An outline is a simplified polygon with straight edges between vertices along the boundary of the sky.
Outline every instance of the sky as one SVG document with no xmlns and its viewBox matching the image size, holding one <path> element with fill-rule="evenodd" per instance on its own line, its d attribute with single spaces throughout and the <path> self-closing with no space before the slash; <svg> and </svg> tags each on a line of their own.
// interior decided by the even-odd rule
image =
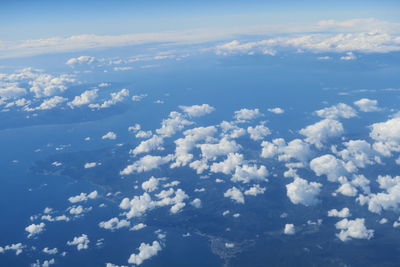
<svg viewBox="0 0 400 267">
<path fill-rule="evenodd" d="M 288 0 L 282 1 L 261 1 L 257 0 L 241 1 L 236 0 L 202 1 L 188 1 L 174 0 L 170 1 L 156 0 L 141 0 L 57 1 L 48 0 L 30 1 L 18 1 L 2 0 L 0 6 L 0 41 L 18 41 L 32 39 L 49 38 L 59 36 L 70 36 L 84 34 L 113 35 L 211 28 L 228 28 L 287 23 L 298 23 L 313 22 L 326 19 L 345 20 L 357 18 L 374 18 L 393 22 L 400 21 L 400 4 L 396 1 L 387 0 L 379 1 L 374 0 L 360 1 L 317 1 L 313 0 L 301 1 Z"/>
</svg>

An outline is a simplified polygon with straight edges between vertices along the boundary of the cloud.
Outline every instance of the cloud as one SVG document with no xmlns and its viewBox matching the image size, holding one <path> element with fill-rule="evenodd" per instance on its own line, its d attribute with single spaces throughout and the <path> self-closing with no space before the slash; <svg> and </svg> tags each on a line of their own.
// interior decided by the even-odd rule
<svg viewBox="0 0 400 267">
<path fill-rule="evenodd" d="M 94 199 L 97 198 L 98 194 L 99 193 L 95 190 L 88 194 L 83 192 L 78 195 L 71 197 L 67 200 L 71 203 L 85 202 L 90 199 Z"/>
<path fill-rule="evenodd" d="M 72 58 L 68 59 L 65 64 L 72 66 L 85 64 L 89 65 L 95 62 L 96 61 L 95 57 L 89 56 L 78 56 L 80 57 Z"/>
<path fill-rule="evenodd" d="M 88 249 L 90 241 L 87 235 L 85 234 L 80 235 L 82 236 L 74 237 L 72 241 L 68 241 L 67 244 L 69 246 L 76 246 L 76 247 L 78 251 L 81 250 Z"/>
<path fill-rule="evenodd" d="M 293 224 L 286 224 L 284 228 L 284 234 L 289 235 L 294 235 L 296 231 L 295 232 L 295 228 Z"/>
<path fill-rule="evenodd" d="M 201 144 L 196 146 L 200 148 L 202 157 L 205 159 L 210 160 L 216 159 L 219 156 L 228 155 L 226 154 L 237 152 L 242 147 L 233 140 L 229 140 L 225 138 L 222 138 L 218 143 L 212 144 Z"/>
<path fill-rule="evenodd" d="M 117 137 L 117 135 L 113 132 L 109 131 L 111 132 L 109 132 L 102 136 L 102 140 L 103 139 L 115 140 Z"/>
<path fill-rule="evenodd" d="M 201 199 L 197 198 L 195 198 L 190 204 L 196 208 L 201 208 L 202 204 Z"/>
<path fill-rule="evenodd" d="M 351 140 L 347 142 L 344 142 L 345 149 L 336 152 L 336 154 L 340 156 L 344 161 L 351 162 L 355 167 L 360 168 L 364 168 L 368 165 L 371 165 L 376 163 L 380 163 L 381 161 L 376 151 L 372 147 L 369 143 L 364 140 Z"/>
<path fill-rule="evenodd" d="M 328 180 L 328 181 L 335 182 L 337 181 L 339 177 L 347 175 L 347 171 L 345 167 L 345 163 L 334 156 L 329 154 L 327 154 L 313 159 L 310 163 L 310 168 L 314 171 L 317 176 L 326 175 Z"/>
<path fill-rule="evenodd" d="M 336 223 L 336 225 L 335 225 L 337 229 L 341 230 L 340 233 L 336 234 L 336 235 L 340 240 L 344 242 L 348 241 L 352 239 L 371 239 L 374 235 L 374 230 L 367 229 L 365 226 L 365 219 L 358 218 L 354 220 L 352 220 L 344 219 Z"/>
<path fill-rule="evenodd" d="M 246 203 L 245 202 L 244 196 L 242 192 L 237 188 L 235 187 L 233 187 L 229 189 L 224 193 L 224 197 L 230 198 L 231 199 L 237 203 L 242 204 Z"/>
<path fill-rule="evenodd" d="M 137 146 L 132 150 L 130 152 L 131 154 L 136 155 L 143 153 L 147 153 L 154 150 L 163 150 L 163 148 L 162 146 L 164 142 L 164 139 L 161 137 L 157 135 L 153 135 L 150 139 L 143 141 Z"/>
<path fill-rule="evenodd" d="M 125 98 L 129 96 L 129 91 L 126 89 L 121 89 L 120 91 L 111 93 L 111 95 L 110 93 L 111 99 L 107 100 L 100 104 L 89 104 L 89 107 L 92 108 L 96 108 L 100 109 L 104 108 L 108 108 L 112 106 L 118 104 L 116 103 L 122 102 Z"/>
<path fill-rule="evenodd" d="M 313 124 L 308 126 L 300 130 L 300 134 L 304 135 L 306 138 L 305 140 L 311 144 L 314 144 L 318 148 L 322 148 L 325 143 L 331 138 L 338 137 L 343 134 L 344 130 L 342 124 L 338 121 L 330 119 L 325 119 Z"/>
<path fill-rule="evenodd" d="M 169 114 L 169 118 L 163 120 L 162 123 L 161 128 L 157 129 L 156 132 L 160 135 L 164 137 L 169 137 L 173 136 L 176 132 L 182 130 L 185 126 L 193 124 L 193 123 L 185 119 L 183 115 L 178 112 L 174 111 Z"/>
<path fill-rule="evenodd" d="M 201 104 L 203 105 L 184 106 L 179 106 L 180 110 L 181 109 L 187 114 L 191 117 L 199 117 L 213 112 L 214 110 L 215 112 L 215 108 L 207 104 Z"/>
<path fill-rule="evenodd" d="M 277 107 L 273 108 L 269 108 L 268 111 L 275 114 L 282 114 L 286 111 L 284 109 Z"/>
<path fill-rule="evenodd" d="M 261 185 L 256 184 L 254 185 L 244 192 L 244 195 L 256 196 L 260 194 L 264 194 L 264 193 L 266 190 L 266 188 L 264 187 L 259 186 Z"/>
<path fill-rule="evenodd" d="M 168 155 L 164 157 L 158 156 L 156 156 L 146 155 L 137 161 L 132 164 L 129 165 L 123 169 L 120 173 L 122 175 L 127 175 L 131 174 L 135 172 L 139 173 L 148 171 L 159 167 L 160 165 L 165 164 L 169 162 L 173 159 L 173 155 Z"/>
<path fill-rule="evenodd" d="M 339 103 L 339 104 L 329 107 L 319 110 L 315 111 L 316 115 L 323 118 L 328 119 L 348 118 L 352 118 L 357 116 L 357 112 L 350 106 L 346 104 L 342 103 Z"/>
<path fill-rule="evenodd" d="M 258 141 L 264 139 L 267 135 L 271 134 L 269 128 L 263 125 L 258 125 L 254 127 L 251 127 L 251 126 L 247 128 L 247 132 L 250 134 L 250 138 L 255 141 Z"/>
<path fill-rule="evenodd" d="M 147 192 L 152 192 L 158 189 L 158 185 L 159 185 L 160 178 L 156 178 L 153 176 L 146 180 L 148 181 L 143 182 L 141 186 L 143 190 L 145 190 Z"/>
<path fill-rule="evenodd" d="M 117 217 L 113 217 L 115 218 L 112 218 L 107 221 L 103 221 L 99 223 L 99 227 L 102 228 L 113 231 L 117 229 L 123 228 L 126 227 L 130 227 L 130 222 L 124 219 L 119 220 Z"/>
<path fill-rule="evenodd" d="M 396 117 L 385 122 L 375 123 L 371 125 L 370 137 L 377 142 L 374 145 L 374 149 L 380 153 L 386 156 L 390 156 L 392 151 L 400 152 L 400 117 Z"/>
<path fill-rule="evenodd" d="M 62 97 L 58 96 L 54 96 L 54 97 L 44 100 L 39 106 L 33 109 L 27 108 L 28 111 L 41 110 L 48 110 L 53 109 L 60 105 L 60 104 L 65 102 L 69 99 Z"/>
<path fill-rule="evenodd" d="M 8 250 L 15 251 L 16 256 L 17 255 L 21 254 L 26 246 L 21 243 L 14 243 L 16 244 L 7 245 L 4 247 L 0 247 L 0 253 L 4 253 L 6 251 L 10 251 Z"/>
<path fill-rule="evenodd" d="M 135 225 L 130 228 L 131 231 L 137 231 L 142 229 L 146 227 L 146 225 L 142 223 L 139 223 Z"/>
<path fill-rule="evenodd" d="M 211 164 L 210 171 L 216 173 L 220 173 L 229 174 L 233 172 L 237 166 L 242 164 L 243 162 L 243 155 L 238 153 L 229 153 L 224 161 Z"/>
<path fill-rule="evenodd" d="M 235 171 L 231 179 L 233 182 L 237 182 L 248 183 L 252 181 L 256 181 L 259 182 L 263 181 L 267 181 L 268 171 L 266 167 L 262 165 L 258 168 L 257 165 L 249 165 L 245 164 L 241 166 L 236 166 Z"/>
<path fill-rule="evenodd" d="M 34 93 L 35 97 L 38 98 L 47 97 L 64 92 L 67 88 L 67 84 L 74 83 L 76 80 L 72 78 L 68 75 L 53 76 L 49 74 L 38 74 L 33 80 L 29 81 L 30 89 L 29 87 L 30 92 Z"/>
<path fill-rule="evenodd" d="M 58 253 L 58 249 L 56 248 L 50 249 L 47 247 L 45 247 L 42 251 L 47 254 L 52 255 L 54 255 Z"/>
<path fill-rule="evenodd" d="M 32 224 L 26 227 L 25 230 L 27 233 L 28 231 L 28 238 L 34 237 L 35 236 L 43 232 L 45 229 L 46 224 L 42 222 L 39 224 Z"/>
<path fill-rule="evenodd" d="M 73 101 L 72 101 L 67 104 L 72 108 L 90 104 L 97 98 L 98 94 L 97 95 L 98 89 L 94 89 L 92 90 L 88 90 L 84 91 L 81 95 L 77 96 L 74 97 Z"/>
<path fill-rule="evenodd" d="M 138 265 L 142 264 L 144 261 L 149 259 L 152 257 L 157 255 L 162 249 L 161 244 L 157 241 L 153 241 L 153 243 L 151 244 L 141 243 L 138 249 L 140 253 L 135 254 L 131 254 L 128 260 L 128 263 Z"/>
<path fill-rule="evenodd" d="M 278 155 L 278 161 L 289 161 L 292 159 L 305 163 L 313 154 L 309 144 L 300 139 L 295 139 L 286 144 L 285 140 L 281 138 L 271 140 L 273 142 L 263 141 L 261 145 L 262 146 L 261 157 L 266 158 L 271 158 Z"/>
<path fill-rule="evenodd" d="M 344 208 L 343 209 L 339 211 L 336 209 L 329 210 L 327 215 L 330 217 L 334 217 L 345 218 L 351 216 L 350 210 L 346 207 Z"/>
<path fill-rule="evenodd" d="M 234 117 L 237 122 L 245 122 L 259 117 L 263 115 L 259 110 L 260 109 L 249 109 L 243 108 L 243 109 L 236 111 Z"/>
<path fill-rule="evenodd" d="M 315 205 L 319 202 L 317 198 L 321 190 L 322 184 L 315 182 L 308 182 L 307 180 L 297 177 L 295 177 L 292 183 L 286 185 L 287 195 L 293 204 L 301 204 L 305 206 L 311 206 Z"/>
<path fill-rule="evenodd" d="M 355 56 L 353 52 L 347 52 L 345 56 L 342 56 L 341 55 L 340 60 L 349 61 L 357 59 L 357 58 L 356 54 Z"/>
<path fill-rule="evenodd" d="M 354 104 L 363 112 L 370 112 L 379 111 L 380 109 L 378 106 L 378 102 L 377 100 L 373 100 L 366 98 L 362 98 L 362 99 L 355 101 Z"/>
<path fill-rule="evenodd" d="M 89 163 L 85 163 L 84 166 L 85 169 L 92 168 L 96 167 L 98 164 L 97 162 L 87 162 Z"/>
</svg>

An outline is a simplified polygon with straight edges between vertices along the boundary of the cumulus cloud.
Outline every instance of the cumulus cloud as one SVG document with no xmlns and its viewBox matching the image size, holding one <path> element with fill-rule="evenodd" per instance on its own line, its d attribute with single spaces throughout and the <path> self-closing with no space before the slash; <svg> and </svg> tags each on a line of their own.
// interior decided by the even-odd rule
<svg viewBox="0 0 400 267">
<path fill-rule="evenodd" d="M 44 100 L 38 107 L 34 108 L 26 108 L 25 110 L 29 111 L 42 110 L 48 110 L 53 109 L 60 105 L 60 104 L 65 102 L 69 99 L 62 97 L 58 96 L 54 96 L 54 97 Z"/>
<path fill-rule="evenodd" d="M 263 181 L 267 181 L 268 171 L 266 167 L 262 165 L 259 167 L 256 165 L 249 165 L 245 164 L 241 166 L 236 166 L 235 171 L 231 179 L 233 182 L 237 182 L 248 183 L 252 181 L 256 181 L 259 182 Z"/>
<path fill-rule="evenodd" d="M 257 108 L 255 109 L 249 109 L 243 108 L 243 109 L 236 111 L 234 117 L 236 121 L 240 122 L 244 122 L 255 119 L 263 115 Z"/>
<path fill-rule="evenodd" d="M 289 161 L 292 159 L 305 163 L 312 156 L 312 152 L 309 144 L 300 139 L 295 139 L 286 144 L 285 140 L 281 138 L 271 140 L 273 142 L 263 141 L 261 145 L 262 146 L 261 157 L 266 158 L 271 158 L 278 155 L 278 161 Z"/>
<path fill-rule="evenodd" d="M 89 104 L 89 107 L 92 108 L 96 108 L 100 109 L 104 108 L 108 108 L 118 103 L 123 101 L 128 95 L 129 97 L 129 91 L 126 89 L 121 89 L 120 91 L 111 93 L 110 95 L 111 97 L 110 99 L 106 100 L 102 103 L 98 104 Z"/>
<path fill-rule="evenodd" d="M 269 128 L 263 125 L 258 125 L 254 127 L 251 127 L 251 126 L 247 128 L 247 132 L 250 134 L 250 138 L 255 141 L 258 141 L 264 139 L 267 135 L 271 134 Z"/>
<path fill-rule="evenodd" d="M 141 243 L 138 249 L 140 251 L 136 254 L 131 254 L 128 260 L 128 263 L 137 265 L 141 265 L 144 261 L 149 259 L 152 257 L 157 255 L 162 249 L 161 244 L 157 241 L 153 241 L 153 243 L 151 244 Z"/>
<path fill-rule="evenodd" d="M 295 232 L 295 228 L 293 224 L 286 224 L 284 228 L 284 234 L 289 235 L 294 235 L 296 231 Z"/>
<path fill-rule="evenodd" d="M 83 192 L 78 195 L 70 197 L 68 200 L 71 203 L 85 202 L 90 199 L 94 199 L 97 198 L 98 194 L 97 190 L 93 191 L 88 194 Z"/>
<path fill-rule="evenodd" d="M 354 102 L 355 105 L 363 112 L 370 112 L 379 111 L 380 109 L 378 106 L 378 101 L 376 100 L 372 100 L 367 98 L 363 98 Z"/>
<path fill-rule="evenodd" d="M 124 219 L 119 220 L 117 217 L 113 217 L 115 218 L 112 218 L 107 221 L 103 221 L 99 223 L 99 227 L 105 229 L 113 231 L 117 229 L 118 229 L 126 227 L 130 227 L 130 222 Z"/>
<path fill-rule="evenodd" d="M 357 57 L 354 53 L 350 51 L 351 52 L 347 52 L 346 55 L 340 57 L 340 60 L 348 61 L 357 59 Z"/>
<path fill-rule="evenodd" d="M 367 229 L 365 225 L 365 219 L 361 218 L 355 218 L 357 219 L 353 220 L 344 219 L 336 223 L 336 225 L 335 225 L 337 229 L 341 230 L 337 235 L 337 236 L 340 240 L 344 242 L 348 241 L 352 239 L 371 239 L 374 235 L 374 230 Z"/>
<path fill-rule="evenodd" d="M 275 114 L 282 114 L 286 111 L 284 109 L 277 107 L 273 108 L 269 108 L 268 111 Z"/>
<path fill-rule="evenodd" d="M 97 98 L 98 94 L 98 89 L 94 89 L 92 90 L 88 90 L 84 91 L 81 95 L 77 96 L 75 96 L 73 100 L 67 104 L 72 108 L 90 104 Z"/>
<path fill-rule="evenodd" d="M 311 206 L 316 204 L 319 202 L 317 198 L 321 190 L 322 184 L 315 182 L 308 182 L 307 180 L 297 177 L 296 177 L 292 183 L 286 185 L 287 195 L 293 204 L 301 204 L 305 206 Z"/>
<path fill-rule="evenodd" d="M 95 57 L 89 56 L 78 56 L 80 57 L 71 58 L 67 60 L 65 64 L 72 66 L 86 64 L 90 65 L 96 61 Z"/>
<path fill-rule="evenodd" d="M 68 241 L 67 244 L 69 246 L 76 246 L 76 247 L 78 251 L 81 250 L 88 249 L 90 241 L 87 235 L 86 234 L 82 234 L 81 236 L 74 237 L 72 241 Z"/>
<path fill-rule="evenodd" d="M 160 178 L 156 178 L 152 176 L 147 181 L 143 182 L 141 186 L 143 190 L 147 191 L 148 192 L 152 192 L 158 189 L 159 182 Z"/>
<path fill-rule="evenodd" d="M 26 246 L 21 243 L 14 243 L 16 244 L 7 245 L 3 247 L 0 247 L 0 253 L 4 253 L 6 251 L 14 251 L 16 255 L 17 255 L 21 254 Z"/>
<path fill-rule="evenodd" d="M 260 194 L 264 194 L 264 193 L 266 190 L 266 188 L 264 187 L 259 186 L 261 185 L 256 184 L 254 185 L 244 192 L 244 195 L 256 196 Z"/>
<path fill-rule="evenodd" d="M 109 132 L 107 132 L 104 136 L 103 134 L 102 139 L 104 139 L 115 140 L 117 137 L 116 133 L 115 133 L 111 131 Z"/>
<path fill-rule="evenodd" d="M 216 173 L 220 173 L 229 174 L 233 172 L 236 168 L 238 166 L 242 164 L 244 160 L 242 154 L 236 153 L 229 153 L 224 161 L 220 162 L 213 163 L 210 168 L 210 171 Z"/>
<path fill-rule="evenodd" d="M 162 146 L 164 142 L 164 139 L 161 137 L 157 135 L 153 135 L 150 139 L 143 141 L 140 144 L 130 151 L 131 154 L 135 155 L 143 153 L 147 153 L 154 150 L 163 150 L 163 148 Z"/>
<path fill-rule="evenodd" d="M 242 192 L 237 188 L 235 187 L 231 187 L 233 188 L 229 188 L 224 194 L 224 198 L 225 197 L 229 198 L 237 203 L 244 204 L 245 202 L 244 196 Z"/>
<path fill-rule="evenodd" d="M 228 155 L 226 154 L 237 152 L 242 147 L 233 140 L 229 140 L 225 138 L 222 138 L 218 143 L 212 144 L 201 144 L 196 146 L 199 147 L 201 151 L 202 157 L 208 160 L 212 160 L 219 156 Z"/>
<path fill-rule="evenodd" d="M 364 168 L 368 165 L 370 165 L 381 162 L 381 160 L 377 153 L 369 143 L 364 140 L 351 140 L 342 144 L 346 147 L 346 148 L 335 153 L 340 156 L 343 160 L 347 162 L 351 162 L 355 167 L 360 168 Z"/>
<path fill-rule="evenodd" d="M 350 210 L 347 207 L 343 208 L 343 209 L 339 211 L 336 209 L 329 210 L 327 215 L 330 217 L 333 217 L 346 218 L 350 216 L 351 216 Z"/>
<path fill-rule="evenodd" d="M 168 155 L 164 157 L 158 156 L 156 156 L 146 155 L 137 161 L 132 164 L 129 165 L 123 169 L 120 173 L 122 175 L 127 175 L 131 174 L 135 172 L 139 173 L 148 171 L 159 167 L 160 166 L 169 162 L 173 159 L 173 155 Z"/>
<path fill-rule="evenodd" d="M 202 105 L 184 106 L 179 106 L 183 111 L 191 117 L 199 117 L 210 113 L 214 111 L 215 109 L 215 108 L 207 104 L 202 104 Z"/>
<path fill-rule="evenodd" d="M 163 120 L 162 123 L 161 128 L 157 129 L 156 132 L 160 135 L 164 137 L 169 137 L 173 136 L 176 132 L 181 131 L 185 126 L 193 124 L 193 123 L 187 120 L 181 113 L 174 111 L 170 113 L 168 118 Z"/>
<path fill-rule="evenodd" d="M 336 182 L 340 176 L 345 176 L 347 173 L 345 166 L 345 163 L 341 160 L 337 159 L 335 156 L 328 154 L 312 159 L 310 163 L 310 168 L 314 171 L 317 176 L 326 175 L 328 180 L 332 182 Z"/>
<path fill-rule="evenodd" d="M 300 134 L 304 135 L 306 138 L 305 140 L 311 144 L 314 144 L 317 148 L 322 148 L 325 143 L 331 138 L 338 137 L 343 134 L 344 130 L 342 124 L 338 121 L 330 119 L 325 119 L 300 130 Z"/>
<path fill-rule="evenodd" d="M 28 238 L 34 237 L 35 236 L 43 232 L 45 229 L 46 224 L 42 222 L 38 224 L 32 224 L 26 227 L 25 230 L 27 233 L 28 231 Z"/>
<path fill-rule="evenodd" d="M 374 149 L 380 153 L 386 156 L 391 156 L 392 151 L 400 152 L 400 117 L 396 117 L 383 122 L 371 124 L 371 128 L 370 137 L 375 140 Z"/>
<path fill-rule="evenodd" d="M 328 119 L 349 118 L 356 117 L 357 113 L 352 107 L 348 105 L 343 103 L 339 103 L 339 104 L 329 107 L 319 110 L 315 111 L 316 115 L 323 118 Z"/>
</svg>

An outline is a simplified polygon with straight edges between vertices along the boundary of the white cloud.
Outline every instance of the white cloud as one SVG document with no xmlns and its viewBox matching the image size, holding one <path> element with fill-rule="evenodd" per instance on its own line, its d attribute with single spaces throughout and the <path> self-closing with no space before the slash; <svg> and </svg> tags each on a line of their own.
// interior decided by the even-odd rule
<svg viewBox="0 0 400 267">
<path fill-rule="evenodd" d="M 229 153 L 224 161 L 220 162 L 213 163 L 210 168 L 210 171 L 216 173 L 220 173 L 229 174 L 233 172 L 237 166 L 241 165 L 243 162 L 243 155 L 238 153 Z"/>
<path fill-rule="evenodd" d="M 289 161 L 292 159 L 294 159 L 304 163 L 308 161 L 308 159 L 312 156 L 312 152 L 309 144 L 299 139 L 295 139 L 286 144 L 285 140 L 281 138 L 271 140 L 273 142 L 263 141 L 261 145 L 262 146 L 261 157 L 267 158 L 271 158 L 278 155 L 278 161 Z"/>
<path fill-rule="evenodd" d="M 345 56 L 342 56 L 341 55 L 340 60 L 348 61 L 357 59 L 357 56 L 352 52 L 347 52 Z"/>
<path fill-rule="evenodd" d="M 259 117 L 263 115 L 259 110 L 260 109 L 249 109 L 243 108 L 243 109 L 236 111 L 234 117 L 236 121 L 241 122 L 245 122 Z"/>
<path fill-rule="evenodd" d="M 69 102 L 68 105 L 72 108 L 84 105 L 86 105 L 90 104 L 97 98 L 98 94 L 97 95 L 98 89 L 94 89 L 92 90 L 88 90 L 84 91 L 81 95 L 77 96 L 74 97 L 73 101 Z"/>
<path fill-rule="evenodd" d="M 317 148 L 322 148 L 323 144 L 327 142 L 331 138 L 338 137 L 343 134 L 344 130 L 342 124 L 338 121 L 330 119 L 325 119 L 314 124 L 310 125 L 305 128 L 300 130 L 300 134 L 304 135 L 306 138 L 305 140 L 311 144 L 314 144 Z"/>
<path fill-rule="evenodd" d="M 72 58 L 68 59 L 66 63 L 65 64 L 72 66 L 78 65 L 78 64 L 82 65 L 83 64 L 87 64 L 89 65 L 95 62 L 96 61 L 95 57 L 89 56 L 78 56 L 80 57 Z"/>
<path fill-rule="evenodd" d="M 82 236 L 74 237 L 72 241 L 68 241 L 67 244 L 69 246 L 76 246 L 77 250 L 80 251 L 78 250 L 88 249 L 90 241 L 87 235 L 85 234 L 80 235 Z"/>
<path fill-rule="evenodd" d="M 141 243 L 138 249 L 140 253 L 136 254 L 131 254 L 128 260 L 128 263 L 138 265 L 142 264 L 144 261 L 149 259 L 152 257 L 157 255 L 162 249 L 161 244 L 157 241 L 153 241 L 153 243 L 151 244 Z"/>
<path fill-rule="evenodd" d="M 315 182 L 308 182 L 307 180 L 297 177 L 296 177 L 292 183 L 286 185 L 287 195 L 293 204 L 301 204 L 307 206 L 311 206 L 316 204 L 320 201 L 317 198 L 321 190 L 322 184 Z"/>
<path fill-rule="evenodd" d="M 259 186 L 261 185 L 256 184 L 254 185 L 244 192 L 244 195 L 256 196 L 260 194 L 264 194 L 264 193 L 266 190 L 266 188 L 264 187 Z"/>
<path fill-rule="evenodd" d="M 96 167 L 98 164 L 97 162 L 87 162 L 89 163 L 85 163 L 84 166 L 85 169 L 92 168 Z"/>
<path fill-rule="evenodd" d="M 25 230 L 27 233 L 28 231 L 28 238 L 34 237 L 35 236 L 43 232 L 45 229 L 46 224 L 42 222 L 39 224 L 32 224 L 26 227 Z"/>
<path fill-rule="evenodd" d="M 143 153 L 147 153 L 154 150 L 163 150 L 163 148 L 162 146 L 164 142 L 164 139 L 161 137 L 157 135 L 153 135 L 150 139 L 142 141 L 141 143 L 132 150 L 129 152 L 134 155 L 135 155 Z"/>
<path fill-rule="evenodd" d="M 122 175 L 127 175 L 131 174 L 135 172 L 139 173 L 148 171 L 159 167 L 160 165 L 165 164 L 169 162 L 173 159 L 173 155 L 168 155 L 164 157 L 158 156 L 156 156 L 146 155 L 137 161 L 132 164 L 129 165 L 123 169 L 120 173 Z"/>
<path fill-rule="evenodd" d="M 33 108 L 27 108 L 25 109 L 29 111 L 40 110 L 48 110 L 53 109 L 60 105 L 60 104 L 65 102 L 69 99 L 62 97 L 58 96 L 54 96 L 54 97 L 44 100 L 38 107 L 31 109 Z"/>
<path fill-rule="evenodd" d="M 58 253 L 58 249 L 56 248 L 50 249 L 47 247 L 45 247 L 42 251 L 47 254 L 52 255 L 56 254 Z"/>
<path fill-rule="evenodd" d="M 367 98 L 363 98 L 354 102 L 355 105 L 363 112 L 370 112 L 379 111 L 380 109 L 378 106 L 378 101 L 376 100 L 372 100 Z"/>
<path fill-rule="evenodd" d="M 334 217 L 345 218 L 351 216 L 350 210 L 346 207 L 344 208 L 343 209 L 339 211 L 336 209 L 329 210 L 327 215 L 330 217 Z"/>
<path fill-rule="evenodd" d="M 252 181 L 267 181 L 268 171 L 266 167 L 262 165 L 258 168 L 257 165 L 249 165 L 245 164 L 241 166 L 236 166 L 235 171 L 231 179 L 233 182 L 237 182 L 248 183 Z"/>
<path fill-rule="evenodd" d="M 201 199 L 197 198 L 195 198 L 190 204 L 196 208 L 201 208 L 202 204 Z"/>
<path fill-rule="evenodd" d="M 128 95 L 129 97 L 129 91 L 126 89 L 121 89 L 120 91 L 111 93 L 111 99 L 107 100 L 100 104 L 89 104 L 89 107 L 92 108 L 96 108 L 100 109 L 104 108 L 108 108 L 118 103 L 123 101 Z"/>
<path fill-rule="evenodd" d="M 369 143 L 364 140 L 350 140 L 350 141 L 343 143 L 346 148 L 336 153 L 345 161 L 350 162 L 358 168 L 363 168 L 367 165 L 371 165 L 377 162 L 379 163 L 381 161 L 376 152 Z"/>
<path fill-rule="evenodd" d="M 323 118 L 328 119 L 348 118 L 352 118 L 357 116 L 357 112 L 350 106 L 346 104 L 342 103 L 339 103 L 339 104 L 329 107 L 319 110 L 315 111 L 316 115 Z"/>
<path fill-rule="evenodd" d="M 21 243 L 17 243 L 15 244 L 7 245 L 4 247 L 0 247 L 0 253 L 4 253 L 4 252 L 9 250 L 14 251 L 15 251 L 15 254 L 18 255 L 22 253 L 24 248 L 27 247 Z"/>
<path fill-rule="evenodd" d="M 142 229 L 146 227 L 146 225 L 142 223 L 139 223 L 135 225 L 130 228 L 131 231 L 137 231 Z"/>
<path fill-rule="evenodd" d="M 273 108 L 269 108 L 268 111 L 275 114 L 282 114 L 286 111 L 284 109 L 277 107 Z"/>
<path fill-rule="evenodd" d="M 103 139 L 115 140 L 117 137 L 116 133 L 115 133 L 111 131 L 102 136 L 102 140 Z"/>
<path fill-rule="evenodd" d="M 295 228 L 293 224 L 286 224 L 284 228 L 284 234 L 289 235 L 294 235 L 296 231 L 295 232 Z"/>
<path fill-rule="evenodd" d="M 156 178 L 152 176 L 147 181 L 143 182 L 141 186 L 143 190 L 147 191 L 148 192 L 152 192 L 158 189 L 159 182 L 160 178 Z"/>
<path fill-rule="evenodd" d="M 157 129 L 156 132 L 160 135 L 164 137 L 169 137 L 173 136 L 176 132 L 182 130 L 185 126 L 193 124 L 193 123 L 185 119 L 183 115 L 178 112 L 174 111 L 169 114 L 169 118 L 163 120 L 162 123 L 161 128 Z"/>
<path fill-rule="evenodd" d="M 332 182 L 333 182 L 337 181 L 339 177 L 344 176 L 348 173 L 347 172 L 345 168 L 345 163 L 341 160 L 337 159 L 335 156 L 328 154 L 312 159 L 310 163 L 310 168 L 314 171 L 317 176 L 326 175 L 328 180 Z"/>
<path fill-rule="evenodd" d="M 229 140 L 225 138 L 223 138 L 218 142 L 220 143 L 210 144 L 201 144 L 196 146 L 199 147 L 201 151 L 202 157 L 208 160 L 212 160 L 219 156 L 228 155 L 226 154 L 237 152 L 242 147 L 233 140 Z"/>
<path fill-rule="evenodd" d="M 251 127 L 251 126 L 247 128 L 247 132 L 250 134 L 250 138 L 255 141 L 258 141 L 264 139 L 264 137 L 270 134 L 271 134 L 269 128 L 263 125 L 258 125 L 254 127 Z"/>
<path fill-rule="evenodd" d="M 352 220 L 344 219 L 336 223 L 336 225 L 335 225 L 337 229 L 342 230 L 337 235 L 337 236 L 342 242 L 348 241 L 355 238 L 356 239 L 371 239 L 374 235 L 374 230 L 367 229 L 365 225 L 365 220 L 360 218 L 356 218 L 358 219 Z"/>
<path fill-rule="evenodd" d="M 97 198 L 98 194 L 99 193 L 95 190 L 88 194 L 83 192 L 78 195 L 71 197 L 67 200 L 71 203 L 85 202 L 90 199 L 94 199 Z"/>
<path fill-rule="evenodd" d="M 119 220 L 117 217 L 113 217 L 115 218 L 112 218 L 107 221 L 103 221 L 99 223 L 99 227 L 102 228 L 113 231 L 114 230 L 126 227 L 130 227 L 130 222 L 124 219 Z"/>
<path fill-rule="evenodd" d="M 400 117 L 395 117 L 384 122 L 372 124 L 371 127 L 370 137 L 376 141 L 374 145 L 374 149 L 380 153 L 386 156 L 391 156 L 391 151 L 395 151 L 400 152 Z"/>
<path fill-rule="evenodd" d="M 199 117 L 210 113 L 214 111 L 215 109 L 215 108 L 207 104 L 202 104 L 202 105 L 184 106 L 179 106 L 183 111 L 191 117 Z"/>
<path fill-rule="evenodd" d="M 224 193 L 224 197 L 225 197 L 229 198 L 238 203 L 243 204 L 245 203 L 244 195 L 243 194 L 238 188 L 234 187 L 233 187 L 229 189 Z"/>
</svg>

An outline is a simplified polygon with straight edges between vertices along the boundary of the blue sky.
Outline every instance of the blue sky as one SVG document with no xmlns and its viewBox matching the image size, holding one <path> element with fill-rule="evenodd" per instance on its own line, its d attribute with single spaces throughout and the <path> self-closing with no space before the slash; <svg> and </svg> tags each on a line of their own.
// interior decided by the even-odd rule
<svg viewBox="0 0 400 267">
<path fill-rule="evenodd" d="M 327 19 L 343 20 L 357 18 L 367 18 L 372 17 L 383 20 L 394 21 L 399 21 L 400 5 L 397 1 L 386 0 L 382 1 L 296 1 L 292 0 L 280 1 L 261 1 L 257 0 L 243 1 L 234 0 L 204 1 L 183 1 L 143 0 L 55 1 L 48 0 L 36 1 L 1 1 L 0 16 L 0 41 L 11 41 L 83 34 L 113 35 L 135 33 L 217 27 L 235 27 L 294 22 L 312 22 Z"/>
</svg>

